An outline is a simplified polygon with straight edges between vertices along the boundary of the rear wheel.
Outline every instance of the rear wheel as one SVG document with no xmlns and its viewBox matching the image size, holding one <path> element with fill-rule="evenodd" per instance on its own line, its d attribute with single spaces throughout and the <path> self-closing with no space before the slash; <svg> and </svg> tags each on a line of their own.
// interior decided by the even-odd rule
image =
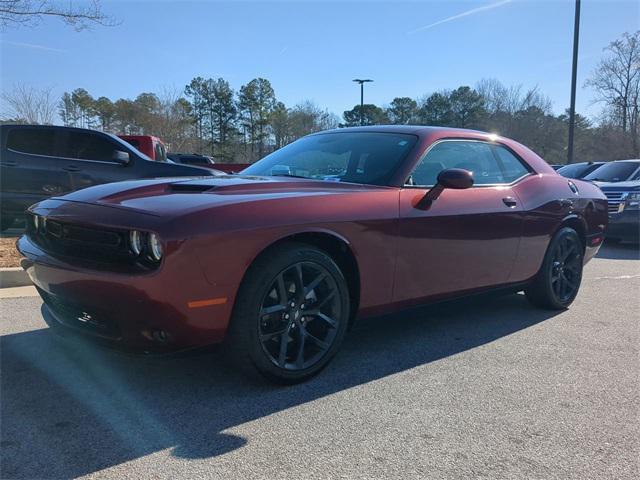
<svg viewBox="0 0 640 480">
<path fill-rule="evenodd" d="M 288 243 L 274 249 L 256 261 L 248 273 L 239 292 L 227 342 L 227 348 L 241 366 L 252 365 L 262 374 L 271 379 L 283 383 L 294 383 L 302 381 L 318 373 L 334 356 L 343 340 L 349 319 L 349 294 L 345 278 L 336 264 L 326 253 L 314 247 L 295 243 Z"/>
<path fill-rule="evenodd" d="M 529 301 L 536 306 L 549 309 L 563 309 L 568 307 L 576 297 L 581 283 L 583 266 L 583 248 L 579 237 L 574 229 L 566 227 L 556 233 L 550 243 L 541 268 L 531 285 L 524 290 Z"/>
</svg>

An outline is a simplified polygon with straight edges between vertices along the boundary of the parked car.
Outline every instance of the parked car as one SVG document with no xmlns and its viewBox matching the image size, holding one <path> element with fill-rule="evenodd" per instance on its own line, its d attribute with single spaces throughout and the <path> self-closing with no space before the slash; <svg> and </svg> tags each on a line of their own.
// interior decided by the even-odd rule
<svg viewBox="0 0 640 480">
<path fill-rule="evenodd" d="M 606 163 L 590 173 L 584 176 L 585 181 L 586 180 L 597 182 L 613 183 L 631 181 L 640 179 L 640 159 L 635 159 L 633 160 L 619 160 Z"/>
<path fill-rule="evenodd" d="M 606 162 L 580 162 L 562 166 L 561 168 L 557 169 L 557 173 L 567 178 L 582 179 L 587 175 L 593 172 L 598 168 Z"/>
<path fill-rule="evenodd" d="M 640 160 L 623 160 L 608 163 L 585 178 L 594 181 L 602 190 L 607 197 L 608 201 L 609 223 L 606 236 L 609 241 L 628 241 L 636 243 L 640 242 Z"/>
<path fill-rule="evenodd" d="M 241 365 L 252 366 L 269 378 L 282 382 L 299 382 L 319 372 L 338 351 L 350 323 L 357 318 L 392 312 L 406 307 L 488 291 L 524 291 L 531 303 L 542 308 L 565 309 L 576 299 L 584 265 L 598 252 L 607 222 L 607 199 L 593 183 L 563 178 L 532 151 L 514 141 L 475 131 L 434 127 L 374 126 L 342 129 L 309 135 L 265 157 L 238 175 L 186 180 L 168 179 L 139 180 L 86 189 L 30 207 L 27 232 L 18 242 L 24 266 L 44 300 L 43 316 L 52 328 L 66 335 L 75 333 L 116 347 L 149 352 L 165 352 L 226 341 L 227 351 Z"/>
<path fill-rule="evenodd" d="M 177 153 L 172 152 L 167 155 L 168 159 L 174 163 L 191 165 L 195 165 L 207 168 L 215 168 L 214 165 L 215 163 L 211 157 L 199 154 Z"/>
<path fill-rule="evenodd" d="M 48 197 L 60 195 L 94 185 L 138 178 L 212 175 L 208 170 L 184 165 L 175 165 L 153 161 L 129 144 L 114 135 L 92 130 L 54 126 L 22 125 L 1 125 L 0 130 L 0 215 L 2 232 L 12 226 L 18 218 L 22 218 L 27 207 Z"/>
<path fill-rule="evenodd" d="M 167 162 L 167 149 L 165 144 L 158 137 L 147 135 L 118 135 L 118 137 L 125 141 L 144 154 L 153 160 L 160 162 Z"/>
<path fill-rule="evenodd" d="M 550 164 L 551 167 L 556 171 L 557 171 L 565 165 L 557 164 Z"/>
</svg>

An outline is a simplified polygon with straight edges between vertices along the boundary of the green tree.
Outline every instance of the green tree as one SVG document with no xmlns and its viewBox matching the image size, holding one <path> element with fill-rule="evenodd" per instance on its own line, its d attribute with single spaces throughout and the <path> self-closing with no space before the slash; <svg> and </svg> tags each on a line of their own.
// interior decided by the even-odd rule
<svg viewBox="0 0 640 480">
<path fill-rule="evenodd" d="M 206 101 L 207 93 L 206 80 L 201 77 L 195 77 L 185 88 L 185 94 L 191 103 L 191 113 L 194 119 L 195 131 L 198 142 L 198 150 L 202 152 L 205 125 L 207 114 L 207 108 Z"/>
<path fill-rule="evenodd" d="M 112 131 L 112 124 L 115 114 L 115 109 L 114 105 L 109 98 L 102 96 L 93 102 L 92 107 L 92 112 L 93 116 L 97 117 L 100 123 L 101 129 L 105 131 Z"/>
<path fill-rule="evenodd" d="M 483 99 L 476 91 L 467 86 L 462 86 L 451 92 L 449 96 L 449 100 L 451 108 L 452 122 L 451 126 L 462 128 L 480 128 L 486 112 Z"/>
<path fill-rule="evenodd" d="M 252 157 L 255 158 L 256 148 L 257 147 L 258 158 L 262 157 L 265 151 L 265 145 L 268 135 L 268 128 L 271 115 L 277 103 L 274 91 L 269 81 L 263 78 L 252 79 L 248 84 L 241 86 L 238 98 L 238 107 L 248 131 L 249 141 L 251 148 Z"/>
<path fill-rule="evenodd" d="M 438 92 L 434 93 L 424 100 L 418 111 L 418 118 L 420 123 L 425 125 L 440 126 L 450 126 L 453 122 L 453 116 L 452 107 L 448 92 Z"/>
<path fill-rule="evenodd" d="M 361 125 L 361 111 L 362 113 L 362 125 L 376 125 L 388 123 L 388 119 L 383 109 L 373 104 L 364 104 L 362 109 L 360 105 L 356 105 L 353 109 L 344 112 L 343 116 L 345 121 L 344 126 L 357 126 Z"/>
<path fill-rule="evenodd" d="M 417 102 L 409 97 L 395 97 L 386 110 L 386 114 L 392 124 L 409 124 L 415 121 L 417 114 Z"/>
</svg>

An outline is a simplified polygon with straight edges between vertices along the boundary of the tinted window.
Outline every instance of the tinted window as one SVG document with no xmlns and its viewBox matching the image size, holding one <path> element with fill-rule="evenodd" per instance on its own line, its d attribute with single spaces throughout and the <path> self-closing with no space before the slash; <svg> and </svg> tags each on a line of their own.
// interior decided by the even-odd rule
<svg viewBox="0 0 640 480">
<path fill-rule="evenodd" d="M 101 161 L 113 161 L 115 151 L 118 150 L 118 145 L 103 136 L 90 133 L 69 131 L 66 138 L 63 151 L 60 155 L 66 158 Z"/>
<path fill-rule="evenodd" d="M 41 155 L 52 156 L 56 156 L 56 148 L 60 132 L 54 129 L 11 128 L 7 137 L 7 148 L 14 151 L 18 152 Z"/>
<path fill-rule="evenodd" d="M 640 166 L 640 162 L 612 162 L 603 165 L 588 175 L 583 178 L 586 180 L 600 181 L 607 182 L 615 182 L 626 181 L 635 171 Z"/>
<path fill-rule="evenodd" d="M 412 174 L 410 184 L 430 186 L 435 184 L 439 173 L 444 169 L 457 168 L 468 170 L 474 173 L 474 185 L 508 184 L 528 173 L 527 168 L 510 152 L 504 147 L 476 141 L 444 141 L 435 145 L 420 162 Z"/>
<path fill-rule="evenodd" d="M 590 165 L 586 164 L 574 164 L 565 166 L 564 166 L 557 170 L 558 173 L 565 177 L 570 178 L 581 178 L 584 174 L 588 172 Z"/>
<path fill-rule="evenodd" d="M 367 184 L 386 184 L 400 162 L 404 160 L 417 141 L 417 136 L 405 134 L 362 132 L 335 132 L 305 137 L 271 154 L 244 170 L 242 174 L 261 175 L 292 176 Z"/>
</svg>

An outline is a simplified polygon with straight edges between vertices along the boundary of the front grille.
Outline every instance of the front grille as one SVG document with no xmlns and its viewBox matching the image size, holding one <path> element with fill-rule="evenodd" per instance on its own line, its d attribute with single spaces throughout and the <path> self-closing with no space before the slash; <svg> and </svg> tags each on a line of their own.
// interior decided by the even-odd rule
<svg viewBox="0 0 640 480">
<path fill-rule="evenodd" d="M 130 251 L 128 243 L 128 230 L 110 230 L 90 227 L 39 217 L 40 223 L 36 230 L 33 215 L 29 215 L 27 221 L 27 235 L 32 241 L 51 256 L 60 258 L 67 262 L 90 268 L 97 268 L 126 273 L 148 270 L 154 266 L 141 263 L 138 257 Z"/>
<path fill-rule="evenodd" d="M 112 320 L 108 314 L 102 311 L 72 303 L 65 300 L 59 296 L 46 292 L 42 289 L 38 288 L 40 294 L 46 304 L 51 310 L 57 319 L 66 326 L 97 336 L 110 339 L 117 339 L 121 337 L 121 333 L 118 324 Z"/>
<path fill-rule="evenodd" d="M 605 191 L 603 192 L 606 196 L 608 201 L 608 211 L 611 215 L 611 213 L 618 213 L 620 204 L 624 202 L 627 192 L 623 191 Z"/>
</svg>

